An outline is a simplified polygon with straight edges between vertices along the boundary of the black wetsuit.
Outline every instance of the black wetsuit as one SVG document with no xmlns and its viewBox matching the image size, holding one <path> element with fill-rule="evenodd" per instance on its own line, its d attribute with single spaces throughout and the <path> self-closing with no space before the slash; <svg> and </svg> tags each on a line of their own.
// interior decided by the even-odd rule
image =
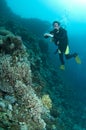
<svg viewBox="0 0 86 130">
<path fill-rule="evenodd" d="M 68 39 L 66 30 L 61 27 L 60 27 L 59 31 L 56 29 L 52 30 L 54 31 L 49 32 L 54 35 L 53 40 L 54 38 L 54 43 L 57 45 L 58 40 L 59 41 L 58 48 L 61 52 L 65 52 L 66 48 L 68 44 Z"/>
<path fill-rule="evenodd" d="M 76 56 L 76 53 L 72 54 L 65 54 L 65 52 L 68 45 L 68 40 L 67 31 L 61 27 L 60 26 L 59 30 L 55 29 L 50 32 L 51 35 L 52 33 L 54 37 L 53 38 L 55 45 L 57 45 L 59 50 L 60 50 L 61 53 L 59 53 L 59 57 L 62 65 L 63 64 L 64 66 L 64 62 L 63 55 L 64 53 L 67 60 L 68 59 L 69 59 Z M 59 42 L 59 44 L 56 43 Z"/>
</svg>

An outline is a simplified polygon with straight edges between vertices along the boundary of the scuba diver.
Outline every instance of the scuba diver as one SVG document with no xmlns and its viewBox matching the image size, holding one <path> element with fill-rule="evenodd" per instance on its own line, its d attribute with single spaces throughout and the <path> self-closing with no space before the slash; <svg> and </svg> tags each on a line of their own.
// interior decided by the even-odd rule
<svg viewBox="0 0 86 130">
<path fill-rule="evenodd" d="M 65 66 L 64 57 L 65 54 L 66 59 L 76 58 L 75 59 L 76 63 L 81 64 L 81 61 L 77 53 L 70 54 L 69 46 L 68 41 L 67 31 L 63 28 L 60 26 L 60 22 L 56 21 L 54 21 L 53 24 L 52 23 L 54 29 L 51 31 L 49 32 L 51 33 L 46 33 L 44 34 L 44 38 L 48 38 L 51 37 L 53 42 L 54 42 L 57 47 L 58 45 L 58 48 L 55 53 L 55 55 L 58 51 L 60 61 L 61 63 L 60 68 L 61 70 L 65 70 Z"/>
</svg>

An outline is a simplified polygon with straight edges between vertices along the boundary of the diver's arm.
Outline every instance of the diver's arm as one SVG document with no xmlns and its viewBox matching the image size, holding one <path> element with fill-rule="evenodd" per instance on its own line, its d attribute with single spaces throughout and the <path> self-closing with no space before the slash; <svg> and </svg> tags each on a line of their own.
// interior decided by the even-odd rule
<svg viewBox="0 0 86 130">
<path fill-rule="evenodd" d="M 45 33 L 44 36 L 44 38 L 50 38 L 48 37 L 53 38 L 53 34 L 47 33 Z"/>
</svg>

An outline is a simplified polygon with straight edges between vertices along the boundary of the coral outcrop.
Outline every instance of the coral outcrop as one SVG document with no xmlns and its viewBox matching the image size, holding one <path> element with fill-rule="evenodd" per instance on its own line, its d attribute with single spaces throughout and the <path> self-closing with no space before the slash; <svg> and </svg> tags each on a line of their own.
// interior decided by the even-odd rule
<svg viewBox="0 0 86 130">
<path fill-rule="evenodd" d="M 12 34 L 13 35 L 7 33 L 8 32 L 10 32 L 6 30 L 2 31 L 0 31 L 2 43 L 0 47 L 1 47 L 0 60 L 0 90 L 1 96 L 0 100 L 2 100 L 2 102 L 0 104 L 0 118 L 4 125 L 2 126 L 8 128 L 8 126 L 10 130 L 12 130 L 14 126 L 18 126 L 19 129 L 23 130 L 23 126 L 25 130 L 33 130 L 38 129 L 42 130 L 46 129 L 46 124 L 41 115 L 47 112 L 44 112 L 44 110 L 42 102 L 37 96 L 31 85 L 32 85 L 32 81 L 31 72 L 30 63 L 28 60 L 28 55 L 22 43 L 22 40 L 18 37 Z M 12 44 L 14 44 L 14 48 L 10 48 L 8 47 Z M 10 116 L 8 116 L 7 111 L 11 112 L 10 113 Z M 3 115 L 5 119 L 6 117 L 6 121 L 3 120 Z M 6 101 L 8 105 L 4 105 L 6 104 Z M 3 47 L 4 45 L 5 47 L 5 48 Z M 12 50 L 12 51 L 9 50 L 13 49 Z M 6 31 L 6 33 L 5 32 L 4 31 Z M 3 31 L 4 33 L 2 33 Z M 8 48 L 10 49 L 7 49 Z"/>
<path fill-rule="evenodd" d="M 48 109 L 50 110 L 52 107 L 52 102 L 49 96 L 50 95 L 43 95 L 42 98 L 43 105 Z"/>
<path fill-rule="evenodd" d="M 16 50 L 21 49 L 22 49 L 23 43 L 22 45 L 22 40 L 20 36 L 16 36 L 11 32 L 3 28 L 1 28 L 0 31 L 0 50 L 6 52 L 4 53 L 9 53 L 7 54 L 12 53 Z"/>
</svg>

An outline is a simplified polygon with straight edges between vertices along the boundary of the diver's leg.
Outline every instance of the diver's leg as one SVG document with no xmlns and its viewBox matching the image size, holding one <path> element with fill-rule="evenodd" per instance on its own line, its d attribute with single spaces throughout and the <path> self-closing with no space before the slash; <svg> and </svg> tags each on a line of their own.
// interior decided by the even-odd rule
<svg viewBox="0 0 86 130">
<path fill-rule="evenodd" d="M 64 53 L 66 58 L 66 59 L 70 59 L 77 56 L 79 54 L 76 53 L 70 54 L 69 44 L 68 46 L 67 44 L 66 49 Z"/>
<path fill-rule="evenodd" d="M 66 59 L 76 58 L 75 59 L 76 63 L 81 64 L 81 60 L 78 54 L 76 53 L 72 54 L 69 54 L 65 55 Z"/>
<path fill-rule="evenodd" d="M 60 68 L 61 70 L 65 70 L 64 61 L 63 53 L 59 53 L 59 57 L 61 64 Z"/>
<path fill-rule="evenodd" d="M 79 54 L 75 53 L 73 54 L 65 54 L 66 59 L 69 59 L 74 58 Z"/>
<path fill-rule="evenodd" d="M 59 56 L 60 61 L 63 66 L 64 64 L 63 53 L 60 53 Z"/>
</svg>

